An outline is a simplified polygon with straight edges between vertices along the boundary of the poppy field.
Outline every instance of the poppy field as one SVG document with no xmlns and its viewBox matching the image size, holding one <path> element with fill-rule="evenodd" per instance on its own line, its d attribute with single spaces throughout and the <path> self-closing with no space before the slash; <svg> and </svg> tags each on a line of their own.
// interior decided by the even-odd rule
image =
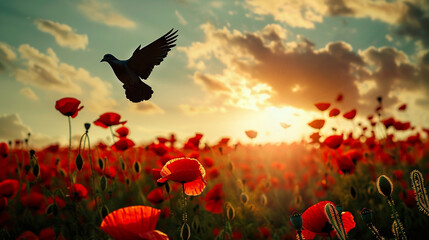
<svg viewBox="0 0 429 240">
<path fill-rule="evenodd" d="M 327 122 L 340 117 L 354 122 L 359 114 L 358 108 L 347 111 L 331 107 L 331 103 L 316 103 L 315 107 L 323 113 L 322 117 L 308 123 L 308 127 L 314 130 L 313 134 L 300 142 L 275 144 L 235 143 L 228 138 L 221 139 L 218 143 L 210 145 L 204 143 L 204 133 L 197 133 L 182 143 L 177 142 L 175 135 L 161 136 L 146 145 L 137 145 L 127 136 L 132 129 L 127 128 L 126 116 L 111 112 L 104 113 L 97 119 L 91 119 L 80 129 L 73 129 L 73 134 L 81 132 L 80 146 L 52 144 L 40 149 L 31 148 L 31 138 L 0 143 L 0 239 L 148 239 L 152 240 L 175 239 L 423 239 L 429 238 L 429 198 L 426 191 L 429 174 L 429 129 L 389 117 L 381 117 L 381 98 L 379 105 L 374 115 L 365 117 L 365 121 L 344 132 L 333 129 L 329 135 L 321 133 Z M 64 116 L 64 121 L 69 123 L 78 117 L 83 107 L 78 99 L 64 98 L 57 101 L 53 110 Z M 105 128 L 106 135 L 111 137 L 112 142 L 92 142 L 89 136 L 91 128 Z M 242 129 L 249 139 L 258 138 L 258 130 Z M 396 111 L 407 111 L 405 103 Z M 288 128 L 289 124 L 281 123 L 282 128 Z"/>
</svg>

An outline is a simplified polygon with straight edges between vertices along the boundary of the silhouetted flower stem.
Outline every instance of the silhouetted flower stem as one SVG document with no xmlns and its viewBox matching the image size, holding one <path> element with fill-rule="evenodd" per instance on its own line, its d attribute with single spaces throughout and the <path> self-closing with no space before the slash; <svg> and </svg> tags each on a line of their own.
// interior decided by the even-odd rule
<svg viewBox="0 0 429 240">
<path fill-rule="evenodd" d="M 391 208 L 392 212 L 392 217 L 396 223 L 397 228 L 399 233 L 399 239 L 404 240 L 406 240 L 407 239 L 405 234 L 403 225 L 402 224 L 398 218 L 398 214 L 394 206 L 394 204 L 393 200 L 389 197 L 388 198 L 388 202 Z"/>
<path fill-rule="evenodd" d="M 68 159 L 68 173 L 70 180 L 70 186 L 71 186 L 73 181 L 72 179 L 70 163 L 71 155 L 71 118 L 72 117 L 68 116 L 69 132 L 69 142 Z"/>
<path fill-rule="evenodd" d="M 115 136 L 112 129 L 112 126 L 109 126 L 110 131 L 112 136 L 112 141 L 114 145 L 115 143 Z"/>
</svg>

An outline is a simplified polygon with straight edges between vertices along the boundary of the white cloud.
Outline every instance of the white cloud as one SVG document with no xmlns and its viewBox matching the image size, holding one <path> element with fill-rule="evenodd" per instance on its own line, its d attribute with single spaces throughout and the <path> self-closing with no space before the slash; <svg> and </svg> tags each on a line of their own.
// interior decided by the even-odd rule
<svg viewBox="0 0 429 240">
<path fill-rule="evenodd" d="M 26 87 L 26 88 L 21 89 L 20 92 L 21 94 L 31 100 L 38 101 L 39 99 L 39 98 L 34 92 L 31 88 Z"/>
<path fill-rule="evenodd" d="M 20 55 L 20 60 L 25 63 L 26 68 L 16 68 L 12 73 L 18 81 L 27 85 L 32 85 L 45 90 L 53 91 L 65 94 L 70 94 L 82 96 L 80 100 L 86 99 L 86 106 L 91 110 L 98 112 L 115 107 L 117 103 L 111 96 L 111 84 L 104 82 L 98 77 L 91 76 L 89 72 L 82 68 L 78 68 L 60 61 L 53 50 L 49 48 L 45 54 L 38 51 L 39 50 L 25 43 L 18 48 Z"/>
<path fill-rule="evenodd" d="M 176 10 L 175 11 L 175 15 L 177 16 L 179 23 L 181 23 L 183 25 L 187 25 L 187 22 L 181 14 Z"/>
<path fill-rule="evenodd" d="M 377 1 L 369 0 L 362 0 L 358 1 L 352 0 L 328 0 L 324 1 L 316 0 L 304 0 L 300 1 L 280 0 L 246 0 L 245 5 L 249 10 L 258 15 L 269 15 L 273 16 L 275 20 L 286 23 L 290 26 L 294 27 L 309 28 L 314 28 L 316 23 L 323 23 L 323 17 L 328 16 L 349 16 L 359 18 L 370 18 L 374 20 L 379 20 L 391 24 L 397 24 L 406 13 L 408 9 L 407 5 L 401 1 L 396 1 L 381 0 Z"/>
<path fill-rule="evenodd" d="M 154 103 L 150 101 L 143 101 L 145 102 L 135 103 L 129 103 L 131 110 L 141 113 L 146 114 L 151 114 L 149 115 L 156 114 L 163 114 L 165 113 L 164 110 Z"/>
<path fill-rule="evenodd" d="M 53 36 L 58 44 L 63 47 L 67 47 L 74 50 L 79 49 L 85 49 L 88 44 L 88 37 L 85 33 L 84 35 L 75 33 L 71 27 L 65 24 L 54 22 L 50 20 L 36 19 L 34 23 L 40 31 L 47 33 Z"/>
<path fill-rule="evenodd" d="M 125 28 L 134 28 L 136 25 L 136 23 L 117 13 L 110 3 L 103 2 L 96 0 L 83 0 L 78 6 L 79 10 L 81 10 L 87 17 L 93 21 L 101 23 L 109 26 L 113 26 Z"/>
<path fill-rule="evenodd" d="M 178 106 L 186 115 L 192 115 L 207 114 L 222 113 L 226 112 L 226 109 L 224 107 L 208 106 L 203 105 L 199 106 L 184 104 L 182 104 Z"/>
<path fill-rule="evenodd" d="M 27 137 L 27 134 L 31 132 L 31 130 L 28 126 L 23 123 L 20 117 L 17 113 L 13 113 L 15 114 L 10 114 L 0 115 L 0 138 L 2 141 L 6 141 L 18 139 L 22 140 L 23 139 Z"/>
</svg>

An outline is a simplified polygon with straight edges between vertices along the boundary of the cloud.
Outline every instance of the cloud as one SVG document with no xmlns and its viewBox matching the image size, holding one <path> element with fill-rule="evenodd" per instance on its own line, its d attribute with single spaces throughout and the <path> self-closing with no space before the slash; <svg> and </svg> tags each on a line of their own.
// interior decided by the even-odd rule
<svg viewBox="0 0 429 240">
<path fill-rule="evenodd" d="M 267 15 L 273 16 L 275 20 L 286 23 L 291 27 L 314 28 L 316 23 L 322 23 L 325 16 L 347 16 L 359 18 L 370 18 L 374 20 L 379 20 L 390 24 L 394 24 L 398 23 L 399 19 L 404 15 L 407 10 L 407 5 L 401 1 L 394 1 L 382 0 L 378 1 L 366 0 L 357 1 L 351 0 L 327 0 L 325 1 L 315 0 L 293 1 L 285 0 L 272 1 L 258 0 L 245 0 L 245 6 L 254 13 L 262 16 Z"/>
<path fill-rule="evenodd" d="M 177 16 L 179 23 L 181 23 L 183 25 L 187 25 L 187 22 L 181 14 L 176 10 L 175 13 L 176 17 Z"/>
<path fill-rule="evenodd" d="M 47 33 L 53 36 L 58 44 L 63 47 L 67 47 L 74 50 L 81 49 L 85 49 L 88 44 L 88 36 L 75 33 L 71 27 L 65 24 L 54 22 L 49 20 L 39 19 L 35 19 L 34 23 L 40 31 Z"/>
<path fill-rule="evenodd" d="M 29 133 L 31 134 L 29 138 L 29 144 L 31 148 L 35 147 L 38 148 L 46 146 L 49 144 L 57 143 L 58 142 L 64 143 L 67 141 L 62 137 L 56 138 L 38 133 L 32 132 L 31 128 L 22 122 L 22 121 L 18 113 L 14 113 L 12 114 L 8 114 L 0 115 L 0 142 L 6 141 L 5 142 L 17 140 L 23 140 L 27 138 Z"/>
<path fill-rule="evenodd" d="M 208 106 L 203 106 L 205 105 L 199 106 L 184 104 L 182 104 L 178 107 L 187 115 L 192 115 L 207 114 L 222 113 L 226 112 L 226 109 L 224 107 Z"/>
<path fill-rule="evenodd" d="M 27 134 L 31 132 L 31 130 L 28 126 L 23 123 L 21 119 L 17 113 L 12 114 L 0 115 L 0 138 L 2 141 L 6 141 L 18 139 L 23 139 L 27 137 Z"/>
<path fill-rule="evenodd" d="M 10 68 L 10 64 L 17 58 L 16 54 L 8 44 L 1 42 L 0 43 L 0 72 L 6 71 L 9 66 Z"/>
<path fill-rule="evenodd" d="M 195 70 L 193 77 L 196 84 L 214 98 L 225 106 L 253 109 L 269 106 L 281 107 L 286 106 L 310 110 L 314 110 L 314 103 L 322 101 L 333 101 L 339 93 L 344 94 L 343 109 L 359 108 L 366 113 L 372 113 L 376 104 L 376 97 L 383 96 L 385 107 L 393 106 L 399 100 L 393 95 L 399 88 L 408 91 L 420 91 L 423 97 L 425 91 L 429 90 L 428 83 L 423 80 L 429 76 L 429 65 L 422 59 L 429 59 L 429 55 L 422 55 L 419 64 L 411 63 L 406 54 L 394 48 L 382 48 L 378 49 L 371 47 L 363 51 L 355 52 L 349 44 L 341 41 L 328 43 L 324 47 L 316 49 L 314 44 L 308 39 L 299 36 L 297 41 L 285 41 L 287 31 L 278 25 L 269 25 L 257 32 L 242 32 L 225 28 L 216 29 L 212 24 L 208 23 L 201 26 L 205 36 L 204 41 L 191 43 L 189 47 L 178 48 L 188 56 L 188 67 Z M 224 67 L 220 74 L 210 74 L 215 68 L 198 69 L 199 61 L 206 66 Z"/>
<path fill-rule="evenodd" d="M 408 8 L 405 14 L 400 18 L 399 23 L 400 25 L 397 31 L 398 34 L 415 38 L 421 40 L 425 47 L 429 47 L 429 5 L 426 0 L 426 5 L 424 5 L 424 0 L 421 5 L 417 3 L 407 2 L 405 3 Z"/>
<path fill-rule="evenodd" d="M 101 23 L 109 26 L 113 26 L 125 28 L 134 28 L 136 25 L 136 23 L 128 19 L 117 13 L 110 3 L 102 2 L 95 0 L 82 0 L 82 2 L 78 5 L 78 9 L 82 11 L 87 17 L 93 21 Z"/>
<path fill-rule="evenodd" d="M 38 101 L 39 99 L 39 98 L 34 92 L 32 89 L 27 87 L 28 88 L 24 88 L 20 90 L 20 93 L 26 97 L 31 100 Z"/>
<path fill-rule="evenodd" d="M 23 44 L 17 49 L 21 56 L 18 60 L 24 64 L 25 68 L 16 67 L 11 70 L 16 80 L 26 85 L 30 85 L 35 86 L 41 89 L 72 95 L 82 96 L 80 100 L 85 99 L 86 107 L 94 111 L 102 111 L 114 107 L 118 104 L 111 96 L 111 85 L 103 81 L 98 77 L 91 76 L 89 72 L 82 68 L 78 68 L 60 61 L 52 49 L 48 47 L 46 54 L 41 52 L 37 49 L 27 44 Z"/>
<path fill-rule="evenodd" d="M 131 109 L 137 112 L 147 114 L 163 114 L 165 113 L 163 109 L 162 109 L 154 103 L 149 101 L 144 101 L 146 102 L 134 103 L 129 103 L 129 104 L 131 107 Z"/>
</svg>

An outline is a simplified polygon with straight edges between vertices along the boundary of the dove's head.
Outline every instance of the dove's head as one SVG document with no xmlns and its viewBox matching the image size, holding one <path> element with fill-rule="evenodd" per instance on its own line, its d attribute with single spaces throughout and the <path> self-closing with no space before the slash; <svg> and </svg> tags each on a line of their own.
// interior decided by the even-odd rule
<svg viewBox="0 0 429 240">
<path fill-rule="evenodd" d="M 107 62 L 114 61 L 112 60 L 116 60 L 118 59 L 111 54 L 105 54 L 103 58 L 100 62 L 106 61 Z"/>
</svg>

